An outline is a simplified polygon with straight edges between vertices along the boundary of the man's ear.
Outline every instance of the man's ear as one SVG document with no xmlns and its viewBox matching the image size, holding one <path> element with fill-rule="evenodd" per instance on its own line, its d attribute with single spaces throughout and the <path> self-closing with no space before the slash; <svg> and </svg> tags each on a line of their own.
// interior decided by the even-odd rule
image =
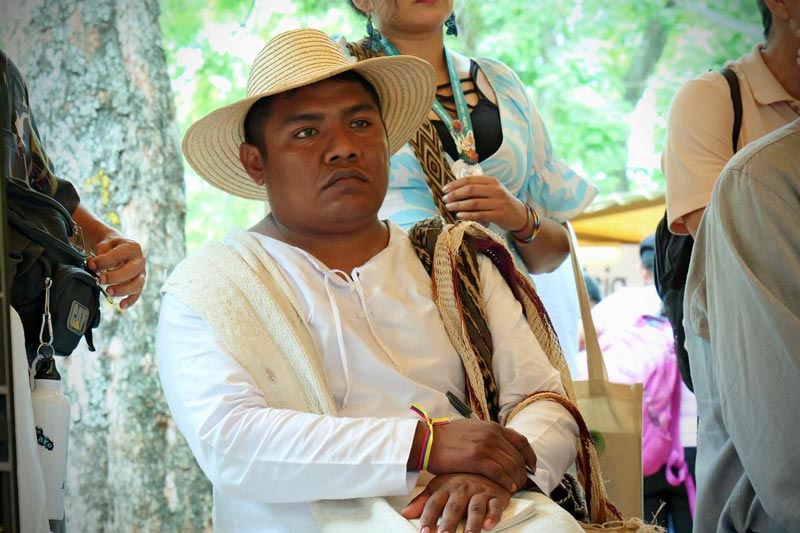
<svg viewBox="0 0 800 533">
<path fill-rule="evenodd" d="M 240 145 L 239 152 L 239 159 L 245 170 L 257 185 L 264 185 L 266 181 L 265 178 L 264 161 L 260 150 L 255 145 L 245 142 Z"/>
</svg>

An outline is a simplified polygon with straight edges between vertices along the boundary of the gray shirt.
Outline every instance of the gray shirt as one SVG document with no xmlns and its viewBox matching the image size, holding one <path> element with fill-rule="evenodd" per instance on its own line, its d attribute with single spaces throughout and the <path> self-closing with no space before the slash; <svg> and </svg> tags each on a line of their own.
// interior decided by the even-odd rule
<svg viewBox="0 0 800 533">
<path fill-rule="evenodd" d="M 800 532 L 800 303 L 800 119 L 747 146 L 728 163 L 717 182 L 698 232 L 686 289 L 684 322 L 700 421 L 698 434 L 696 532 Z"/>
</svg>

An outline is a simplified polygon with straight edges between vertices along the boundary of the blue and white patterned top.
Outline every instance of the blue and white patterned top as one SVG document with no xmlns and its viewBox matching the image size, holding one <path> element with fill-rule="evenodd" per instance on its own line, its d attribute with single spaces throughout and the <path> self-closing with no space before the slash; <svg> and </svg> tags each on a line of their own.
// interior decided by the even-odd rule
<svg viewBox="0 0 800 533">
<path fill-rule="evenodd" d="M 495 60 L 479 58 L 475 59 L 496 94 L 504 139 L 499 149 L 480 163 L 486 175 L 494 176 L 515 196 L 528 203 L 540 214 L 558 222 L 566 221 L 583 211 L 593 200 L 597 192 L 596 188 L 569 168 L 562 162 L 554 159 L 551 144 L 543 122 L 519 78 L 509 67 Z M 406 230 L 420 219 L 438 214 L 437 210 L 426 182 L 423 170 L 416 158 L 413 150 L 408 143 L 391 158 L 391 174 L 388 194 L 380 213 L 381 218 L 389 218 Z"/>
</svg>

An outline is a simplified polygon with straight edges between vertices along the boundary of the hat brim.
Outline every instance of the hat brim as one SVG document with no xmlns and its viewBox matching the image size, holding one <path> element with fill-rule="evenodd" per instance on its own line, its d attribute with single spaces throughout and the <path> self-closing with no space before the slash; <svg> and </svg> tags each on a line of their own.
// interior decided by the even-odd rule
<svg viewBox="0 0 800 533">
<path fill-rule="evenodd" d="M 213 111 L 193 124 L 187 131 L 183 139 L 182 148 L 188 163 L 202 177 L 212 185 L 231 194 L 248 199 L 267 200 L 266 188 L 262 185 L 257 185 L 245 171 L 239 159 L 239 149 L 244 140 L 244 120 L 251 106 L 261 98 L 309 85 L 351 70 L 363 76 L 374 88 L 380 100 L 381 112 L 387 134 L 389 154 L 393 154 L 411 139 L 430 111 L 435 95 L 436 80 L 434 70 L 426 61 L 410 56 L 393 56 L 374 58 L 349 64 L 308 77 L 294 87 L 282 87 L 278 90 L 253 95 Z"/>
</svg>

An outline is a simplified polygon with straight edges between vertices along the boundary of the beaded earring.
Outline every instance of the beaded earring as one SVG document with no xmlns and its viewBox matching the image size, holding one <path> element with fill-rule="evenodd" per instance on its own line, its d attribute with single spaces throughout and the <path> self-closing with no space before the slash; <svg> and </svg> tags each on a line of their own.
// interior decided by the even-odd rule
<svg viewBox="0 0 800 533">
<path fill-rule="evenodd" d="M 365 41 L 365 46 L 369 49 L 376 52 L 382 49 L 381 43 L 383 38 L 379 31 L 373 26 L 372 17 L 371 13 L 367 13 L 367 21 L 366 25 L 367 37 Z"/>
<path fill-rule="evenodd" d="M 454 13 L 452 13 L 445 22 L 446 32 L 447 36 L 448 35 L 458 36 L 458 31 L 456 23 L 456 17 Z"/>
</svg>

